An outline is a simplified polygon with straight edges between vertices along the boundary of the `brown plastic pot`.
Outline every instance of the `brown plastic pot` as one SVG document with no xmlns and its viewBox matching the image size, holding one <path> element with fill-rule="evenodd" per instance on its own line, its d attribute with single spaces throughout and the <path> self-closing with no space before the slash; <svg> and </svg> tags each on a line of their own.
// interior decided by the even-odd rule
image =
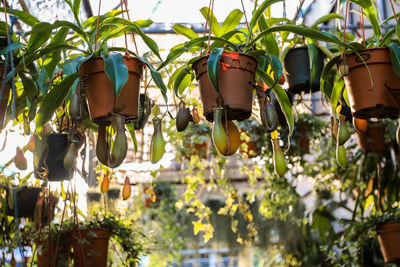
<svg viewBox="0 0 400 267">
<path fill-rule="evenodd" d="M 235 52 L 224 52 L 221 57 L 220 61 L 219 78 L 219 87 L 226 109 L 228 120 L 235 120 L 242 121 L 249 118 L 251 115 L 252 110 L 253 88 L 252 83 L 255 84 L 255 74 L 257 67 L 257 61 L 255 57 L 243 53 Z M 213 109 L 218 106 L 217 102 L 218 94 L 214 88 L 208 76 L 207 67 L 208 56 L 203 56 L 193 63 L 193 67 L 199 84 L 201 98 L 203 105 L 203 111 L 204 115 L 209 122 L 213 121 Z"/>
<path fill-rule="evenodd" d="M 3 82 L 4 69 L 4 65 L 0 65 L 0 131 L 4 126 L 4 122 L 6 114 L 7 107 L 10 93 L 11 84 L 7 82 L 8 83 L 4 83 L 4 88 L 2 88 Z"/>
<path fill-rule="evenodd" d="M 385 126 L 380 123 L 376 122 L 368 122 L 367 131 L 365 134 L 356 132 L 357 142 L 362 151 L 366 153 L 372 152 L 379 153 L 383 153 L 385 148 Z"/>
<path fill-rule="evenodd" d="M 307 154 L 310 153 L 310 144 L 309 131 L 309 127 L 310 125 L 306 123 L 299 123 L 296 128 L 297 132 L 297 134 L 295 140 L 295 141 L 297 145 L 300 149 L 303 152 Z"/>
<path fill-rule="evenodd" d="M 70 266 L 68 262 L 70 261 L 71 244 L 70 240 L 66 234 L 62 234 L 60 237 L 59 246 L 56 254 L 56 240 L 57 236 L 56 235 L 50 247 L 48 243 L 44 245 L 43 246 L 43 242 L 37 242 L 37 266 L 40 267 L 66 266 Z"/>
<path fill-rule="evenodd" d="M 143 74 L 144 64 L 138 59 L 134 57 L 128 57 L 124 54 L 124 61 L 128 68 L 129 74 L 128 80 L 123 87 L 119 96 L 115 100 L 113 87 L 111 81 L 104 71 L 104 60 L 100 57 L 88 60 L 80 66 L 80 80 L 84 82 L 84 86 L 88 102 L 91 120 L 96 123 L 102 125 L 109 125 L 111 122 L 111 113 L 114 112 L 124 116 L 127 124 L 137 119 L 138 114 L 140 83 Z"/>
<path fill-rule="evenodd" d="M 395 262 L 400 263 L 400 221 L 389 221 L 379 225 L 377 229 L 377 234 L 383 256 L 386 263 Z"/>
<path fill-rule="evenodd" d="M 374 117 L 377 118 L 390 118 L 397 117 L 399 112 L 399 105 L 388 88 L 400 88 L 400 78 L 395 73 L 392 66 L 390 51 L 388 48 L 373 48 L 369 49 L 358 50 L 359 56 L 354 53 L 345 56 L 349 67 L 349 73 L 344 79 L 349 96 L 350 104 L 352 110 L 353 116 L 360 118 L 366 119 Z M 372 82 L 368 70 L 368 68 L 372 77 Z"/>
<path fill-rule="evenodd" d="M 105 228 L 100 229 L 95 229 L 75 231 L 72 234 L 72 242 L 74 254 L 74 266 L 77 267 L 85 266 L 90 267 L 107 267 L 108 245 L 111 233 L 109 229 Z"/>
</svg>

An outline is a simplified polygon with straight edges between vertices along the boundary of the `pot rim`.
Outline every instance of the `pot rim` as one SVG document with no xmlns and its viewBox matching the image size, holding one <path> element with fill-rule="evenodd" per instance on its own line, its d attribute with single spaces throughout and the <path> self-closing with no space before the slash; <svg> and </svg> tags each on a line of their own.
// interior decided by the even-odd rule
<svg viewBox="0 0 400 267">
<path fill-rule="evenodd" d="M 247 53 L 242 52 L 230 51 L 224 51 L 221 56 L 221 57 L 228 56 L 227 54 L 237 54 L 242 56 L 246 56 L 253 59 L 256 63 L 258 66 L 258 62 L 256 58 L 256 57 L 253 56 Z M 204 59 L 209 57 L 209 55 L 204 55 L 199 58 L 194 62 L 192 64 L 192 69 L 193 69 L 197 68 L 194 66 L 196 65 L 201 61 Z"/>
<path fill-rule="evenodd" d="M 94 62 L 99 60 L 104 62 L 104 59 L 100 56 L 96 57 L 94 57 L 90 58 L 81 64 L 78 69 L 80 76 L 84 76 L 91 75 L 98 73 L 105 72 L 105 70 L 100 71 L 96 72 L 86 71 L 85 73 L 81 73 L 82 66 L 89 63 L 90 62 Z M 137 64 L 144 68 L 147 65 L 144 63 L 135 56 L 131 56 L 130 54 L 129 58 L 125 53 L 123 56 L 124 60 L 128 60 L 128 64 Z M 129 71 L 129 67 L 128 66 L 125 62 L 125 65 L 127 65 L 128 69 L 129 72 L 140 76 L 141 78 L 142 74 L 143 73 L 138 73 L 134 71 Z M 88 66 L 88 70 L 90 70 L 93 68 L 89 67 Z"/>
<path fill-rule="evenodd" d="M 366 48 L 358 50 L 357 49 L 357 53 L 364 52 L 369 52 L 367 51 L 373 52 L 371 51 L 385 50 L 389 50 L 389 48 L 387 47 L 374 47 L 370 48 Z M 347 53 L 344 55 L 348 56 L 353 55 L 357 56 L 358 55 L 354 52 L 350 52 L 352 53 Z M 340 58 L 339 63 L 341 60 Z"/>
</svg>

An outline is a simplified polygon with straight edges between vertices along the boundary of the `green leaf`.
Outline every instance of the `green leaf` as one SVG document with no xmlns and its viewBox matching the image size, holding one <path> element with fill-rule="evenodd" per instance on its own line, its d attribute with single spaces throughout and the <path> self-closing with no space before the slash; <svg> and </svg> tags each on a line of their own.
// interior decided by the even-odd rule
<svg viewBox="0 0 400 267">
<path fill-rule="evenodd" d="M 400 46 L 394 43 L 390 43 L 388 46 L 391 52 L 391 56 L 393 68 L 396 74 L 400 77 Z"/>
<path fill-rule="evenodd" d="M 223 48 L 214 48 L 210 54 L 208 58 L 207 65 L 207 70 L 208 76 L 214 88 L 217 92 L 220 92 L 219 87 L 219 79 L 218 77 L 220 65 L 220 59 L 223 52 Z"/>
<path fill-rule="evenodd" d="M 61 60 L 61 49 L 48 54 L 44 63 L 44 67 L 46 70 L 49 76 L 51 77 L 57 64 L 59 64 Z M 64 43 L 69 31 L 70 30 L 66 27 L 61 27 L 53 37 L 50 43 L 49 42 L 50 45 L 55 44 Z"/>
<path fill-rule="evenodd" d="M 74 0 L 72 8 L 73 13 L 76 18 L 80 17 L 79 16 L 79 12 L 81 3 L 81 0 Z M 80 20 L 76 21 L 79 22 L 79 21 Z"/>
<path fill-rule="evenodd" d="M 341 77 L 339 77 L 339 78 L 336 82 L 334 86 L 330 97 L 331 101 L 331 104 L 334 110 L 336 109 L 340 96 L 343 91 L 343 90 L 345 87 L 344 79 Z"/>
<path fill-rule="evenodd" d="M 23 48 L 24 47 L 20 44 L 16 43 L 13 43 L 9 45 L 4 48 L 5 49 L 0 50 L 0 55 L 4 55 L 17 49 Z"/>
<path fill-rule="evenodd" d="M 240 23 L 241 18 L 243 17 L 243 13 L 238 9 L 235 9 L 231 11 L 223 23 L 221 27 L 221 29 L 220 34 L 223 35 L 227 33 L 236 29 Z"/>
<path fill-rule="evenodd" d="M 396 31 L 397 39 L 400 40 L 400 20 L 398 20 L 396 26 L 395 30 L 396 28 Z"/>
<path fill-rule="evenodd" d="M 179 96 L 179 93 L 187 87 L 187 79 L 188 75 L 190 78 L 192 75 L 188 68 L 186 67 L 184 67 L 178 74 L 175 80 L 174 85 L 174 91 L 175 95 Z M 185 79 L 186 84 L 181 82 Z M 191 79 L 190 80 L 191 82 Z"/>
<path fill-rule="evenodd" d="M 310 79 L 311 83 L 315 81 L 314 80 L 317 75 L 317 63 L 318 53 L 318 49 L 314 43 L 314 41 L 310 39 L 307 39 L 307 44 L 308 42 L 307 48 L 309 56 L 310 68 Z"/>
<path fill-rule="evenodd" d="M 333 80 L 331 77 L 331 72 L 333 67 L 335 67 L 339 60 L 341 56 L 339 55 L 327 62 L 327 64 L 325 65 L 321 75 L 320 84 L 321 82 L 321 92 L 328 98 L 331 103 L 331 98 L 333 87 Z"/>
<path fill-rule="evenodd" d="M 262 38 L 261 43 L 268 52 L 273 55 L 277 57 L 279 57 L 279 48 L 276 39 L 273 35 L 272 33 L 268 34 L 267 34 Z M 258 21 L 258 25 L 259 25 L 261 31 L 264 31 L 268 29 L 269 28 L 268 24 L 263 15 L 261 15 Z"/>
<path fill-rule="evenodd" d="M 123 57 L 120 53 L 112 53 L 108 55 L 110 56 L 105 56 L 102 52 L 101 55 L 104 61 L 104 68 L 105 72 L 110 79 L 112 83 L 114 92 L 114 96 L 117 97 L 119 96 L 123 86 L 124 86 L 128 79 L 129 74 L 128 69 L 128 68 L 125 63 Z"/>
<path fill-rule="evenodd" d="M 27 97 L 30 103 L 31 102 L 32 102 L 35 97 L 37 97 L 38 93 L 38 90 L 32 78 L 28 78 L 24 73 L 20 73 L 19 75 L 21 79 L 23 86 L 24 93 Z"/>
<path fill-rule="evenodd" d="M 36 117 L 36 129 L 40 129 L 51 119 L 53 114 L 57 108 L 61 105 L 69 91 L 71 87 L 79 76 L 79 72 L 74 74 L 67 77 L 59 84 L 54 87 L 49 93 L 45 95 Z"/>
<path fill-rule="evenodd" d="M 334 13 L 331 13 L 324 16 L 323 16 L 315 21 L 311 26 L 312 29 L 317 29 L 319 24 L 325 23 L 326 22 L 332 19 L 339 19 L 344 20 L 342 16 L 338 14 Z"/>
<path fill-rule="evenodd" d="M 27 53 L 30 53 L 35 51 L 38 49 L 50 38 L 51 34 L 51 24 L 46 22 L 39 22 L 33 26 L 31 33 L 32 33 L 29 39 L 27 46 Z M 45 28 L 48 30 L 43 30 L 41 29 Z"/>
<path fill-rule="evenodd" d="M 214 14 L 210 10 L 210 18 L 208 18 L 209 14 L 209 9 L 208 7 L 204 7 L 200 9 L 200 11 L 201 13 L 206 20 L 209 19 L 208 26 L 209 28 L 211 25 L 211 32 L 216 36 L 220 36 L 221 34 L 221 28 Z"/>
<path fill-rule="evenodd" d="M 273 4 L 283 1 L 284 0 L 266 0 L 260 5 L 254 13 L 249 25 L 250 30 L 250 34 L 252 32 L 254 28 L 257 24 L 259 20 L 259 19 L 263 14 L 266 9 Z"/>
<path fill-rule="evenodd" d="M 165 103 L 168 104 L 168 100 L 167 93 L 168 90 L 163 80 L 161 75 L 153 66 L 150 62 L 143 58 L 139 57 L 137 58 L 142 61 L 144 63 L 149 67 L 152 78 L 157 87 L 160 89 L 164 99 Z"/>
<path fill-rule="evenodd" d="M 39 22 L 39 20 L 33 16 L 28 13 L 24 11 L 13 9 L 7 8 L 7 13 L 12 14 L 17 16 L 19 20 L 32 27 L 34 25 Z M 4 8 L 2 8 L 1 7 L 0 12 L 4 12 Z"/>
<path fill-rule="evenodd" d="M 128 123 L 130 124 L 126 124 L 126 126 L 129 132 L 134 144 L 134 151 L 137 152 L 138 150 L 138 143 L 135 133 L 134 125 L 136 124 L 132 123 Z"/>
<path fill-rule="evenodd" d="M 136 33 L 140 35 L 140 36 L 144 42 L 155 55 L 161 60 L 162 60 L 161 56 L 159 53 L 159 48 L 156 42 L 151 38 L 142 32 L 141 30 L 136 24 L 128 22 L 130 26 L 128 29 L 132 30 L 131 31 Z"/>
<path fill-rule="evenodd" d="M 260 69 L 257 69 L 257 75 L 273 90 L 287 121 L 289 129 L 289 134 L 292 135 L 294 128 L 294 121 L 293 117 L 292 106 L 286 93 L 284 89 L 268 75 Z"/>
<path fill-rule="evenodd" d="M 180 24 L 176 24 L 172 26 L 172 28 L 175 32 L 184 36 L 190 39 L 198 38 L 199 37 L 197 33 L 195 33 L 192 29 Z"/>
<path fill-rule="evenodd" d="M 301 26 L 289 25 L 283 25 L 279 26 L 272 27 L 262 32 L 255 38 L 245 47 L 244 52 L 246 52 L 254 46 L 259 39 L 268 34 L 275 32 L 285 31 L 300 35 L 304 37 L 312 39 L 316 41 L 317 40 L 336 44 L 350 48 L 349 46 L 334 35 L 326 32 L 322 32 L 305 27 Z"/>
</svg>

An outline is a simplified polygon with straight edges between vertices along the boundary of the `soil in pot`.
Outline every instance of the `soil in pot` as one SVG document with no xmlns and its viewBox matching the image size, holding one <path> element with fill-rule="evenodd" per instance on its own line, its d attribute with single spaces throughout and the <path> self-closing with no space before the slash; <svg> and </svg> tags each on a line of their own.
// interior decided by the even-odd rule
<svg viewBox="0 0 400 267">
<path fill-rule="evenodd" d="M 34 163 L 34 173 L 35 177 L 41 179 L 46 178 L 50 181 L 57 181 L 70 180 L 72 177 L 71 173 L 67 170 L 64 167 L 63 161 L 68 149 L 69 142 L 67 134 L 57 134 L 53 133 L 48 135 L 43 138 L 44 140 L 45 148 L 40 157 L 39 163 L 37 167 Z"/>
<path fill-rule="evenodd" d="M 367 131 L 365 134 L 356 132 L 357 142 L 362 151 L 366 153 L 374 152 L 375 153 L 383 153 L 385 148 L 385 126 L 378 122 L 368 122 Z"/>
<path fill-rule="evenodd" d="M 386 263 L 397 262 L 395 263 L 400 263 L 400 221 L 390 221 L 380 224 L 377 229 L 377 234 L 383 256 Z"/>
<path fill-rule="evenodd" d="M 255 72 L 257 68 L 257 60 L 253 57 L 244 53 L 232 52 L 225 52 L 221 55 L 219 74 L 219 87 L 226 110 L 228 120 L 235 120 L 242 121 L 250 117 L 252 111 L 253 85 L 255 82 Z M 217 101 L 219 96 L 212 84 L 208 76 L 207 69 L 207 64 L 208 56 L 204 56 L 193 63 L 193 68 L 195 72 L 199 85 L 204 115 L 209 122 L 213 121 L 213 109 L 218 106 Z"/>
<path fill-rule="evenodd" d="M 360 118 L 366 119 L 374 117 L 377 118 L 393 118 L 398 116 L 399 110 L 399 105 L 388 88 L 400 88 L 400 78 L 395 73 L 392 66 L 390 51 L 388 48 L 373 48 L 369 49 L 364 49 L 357 51 L 362 58 L 354 53 L 345 56 L 349 67 L 349 73 L 344 79 L 348 92 L 350 104 L 352 110 L 353 116 Z M 371 81 L 370 73 L 372 77 Z"/>
<path fill-rule="evenodd" d="M 289 86 L 287 91 L 293 94 L 299 94 L 302 92 L 308 93 L 312 93 L 320 90 L 320 79 L 324 66 L 324 62 L 325 56 L 322 51 L 318 50 L 317 61 L 316 71 L 316 75 L 311 83 L 310 72 L 310 62 L 308 49 L 305 45 L 301 47 L 297 47 L 290 49 L 286 56 L 284 60 L 284 65 L 286 80 Z"/>
<path fill-rule="evenodd" d="M 72 234 L 72 242 L 74 254 L 74 266 L 77 267 L 85 266 L 90 267 L 107 267 L 108 245 L 111 233 L 109 229 L 103 228 L 101 229 L 95 229 L 75 231 Z"/>
<path fill-rule="evenodd" d="M 6 113 L 8 103 L 10 92 L 11 84 L 9 83 L 4 83 L 4 85 L 3 85 L 4 65 L 0 65 L 0 131 L 2 128 L 3 130 Z"/>
<path fill-rule="evenodd" d="M 93 122 L 102 125 L 109 125 L 111 122 L 111 113 L 113 112 L 122 115 L 126 118 L 126 123 L 132 122 L 138 118 L 139 94 L 141 77 L 143 73 L 144 65 L 140 60 L 135 57 L 124 55 L 124 59 L 129 71 L 129 78 L 123 87 L 119 96 L 115 100 L 112 83 L 104 70 L 104 60 L 100 57 L 89 60 L 82 64 L 79 71 L 80 73 L 80 80 L 83 82 L 88 102 L 90 116 Z"/>
</svg>

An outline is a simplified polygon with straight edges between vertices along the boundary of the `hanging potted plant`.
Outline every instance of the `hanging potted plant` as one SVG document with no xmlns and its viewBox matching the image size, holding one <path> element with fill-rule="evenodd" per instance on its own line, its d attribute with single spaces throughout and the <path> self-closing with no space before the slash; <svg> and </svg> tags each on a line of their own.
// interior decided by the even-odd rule
<svg viewBox="0 0 400 267">
<path fill-rule="evenodd" d="M 124 218 L 110 214 L 102 214 L 94 212 L 82 222 L 72 227 L 75 227 L 72 233 L 72 243 L 74 256 L 74 264 L 77 266 L 91 266 L 106 267 L 107 265 L 109 239 L 112 238 L 122 247 L 123 251 L 122 259 L 124 263 L 135 265 L 139 263 L 139 256 L 143 248 L 138 239 L 138 233 L 132 229 L 134 229 L 133 221 L 128 218 Z"/>
<path fill-rule="evenodd" d="M 252 33 L 263 13 L 273 3 L 267 0 L 255 10 L 253 18 L 249 23 L 248 31 L 252 34 L 246 34 L 242 31 L 235 30 L 243 14 L 240 10 L 234 10 L 230 13 L 221 27 L 210 10 L 206 6 L 200 10 L 210 26 L 209 36 L 200 37 L 192 30 L 182 25 L 174 25 L 174 30 L 192 40 L 171 50 L 167 58 L 160 67 L 164 66 L 177 58 L 185 52 L 198 51 L 199 47 L 204 47 L 204 43 L 208 40 L 207 49 L 188 62 L 187 67 L 180 70 L 172 78 L 174 83 L 179 85 L 186 77 L 193 77 L 191 71 L 192 69 L 199 84 L 201 97 L 203 105 L 203 113 L 208 121 L 214 121 L 214 129 L 213 140 L 220 153 L 224 155 L 232 155 L 240 145 L 238 129 L 232 120 L 242 121 L 250 117 L 252 110 L 253 89 L 257 88 L 256 81 L 256 75 L 270 86 L 282 108 L 292 132 L 293 122 L 291 106 L 286 93 L 278 83 L 282 73 L 282 66 L 277 57 L 262 48 L 257 42 L 259 38 L 253 38 Z M 271 73 L 267 74 L 266 70 L 270 67 Z"/>
</svg>

